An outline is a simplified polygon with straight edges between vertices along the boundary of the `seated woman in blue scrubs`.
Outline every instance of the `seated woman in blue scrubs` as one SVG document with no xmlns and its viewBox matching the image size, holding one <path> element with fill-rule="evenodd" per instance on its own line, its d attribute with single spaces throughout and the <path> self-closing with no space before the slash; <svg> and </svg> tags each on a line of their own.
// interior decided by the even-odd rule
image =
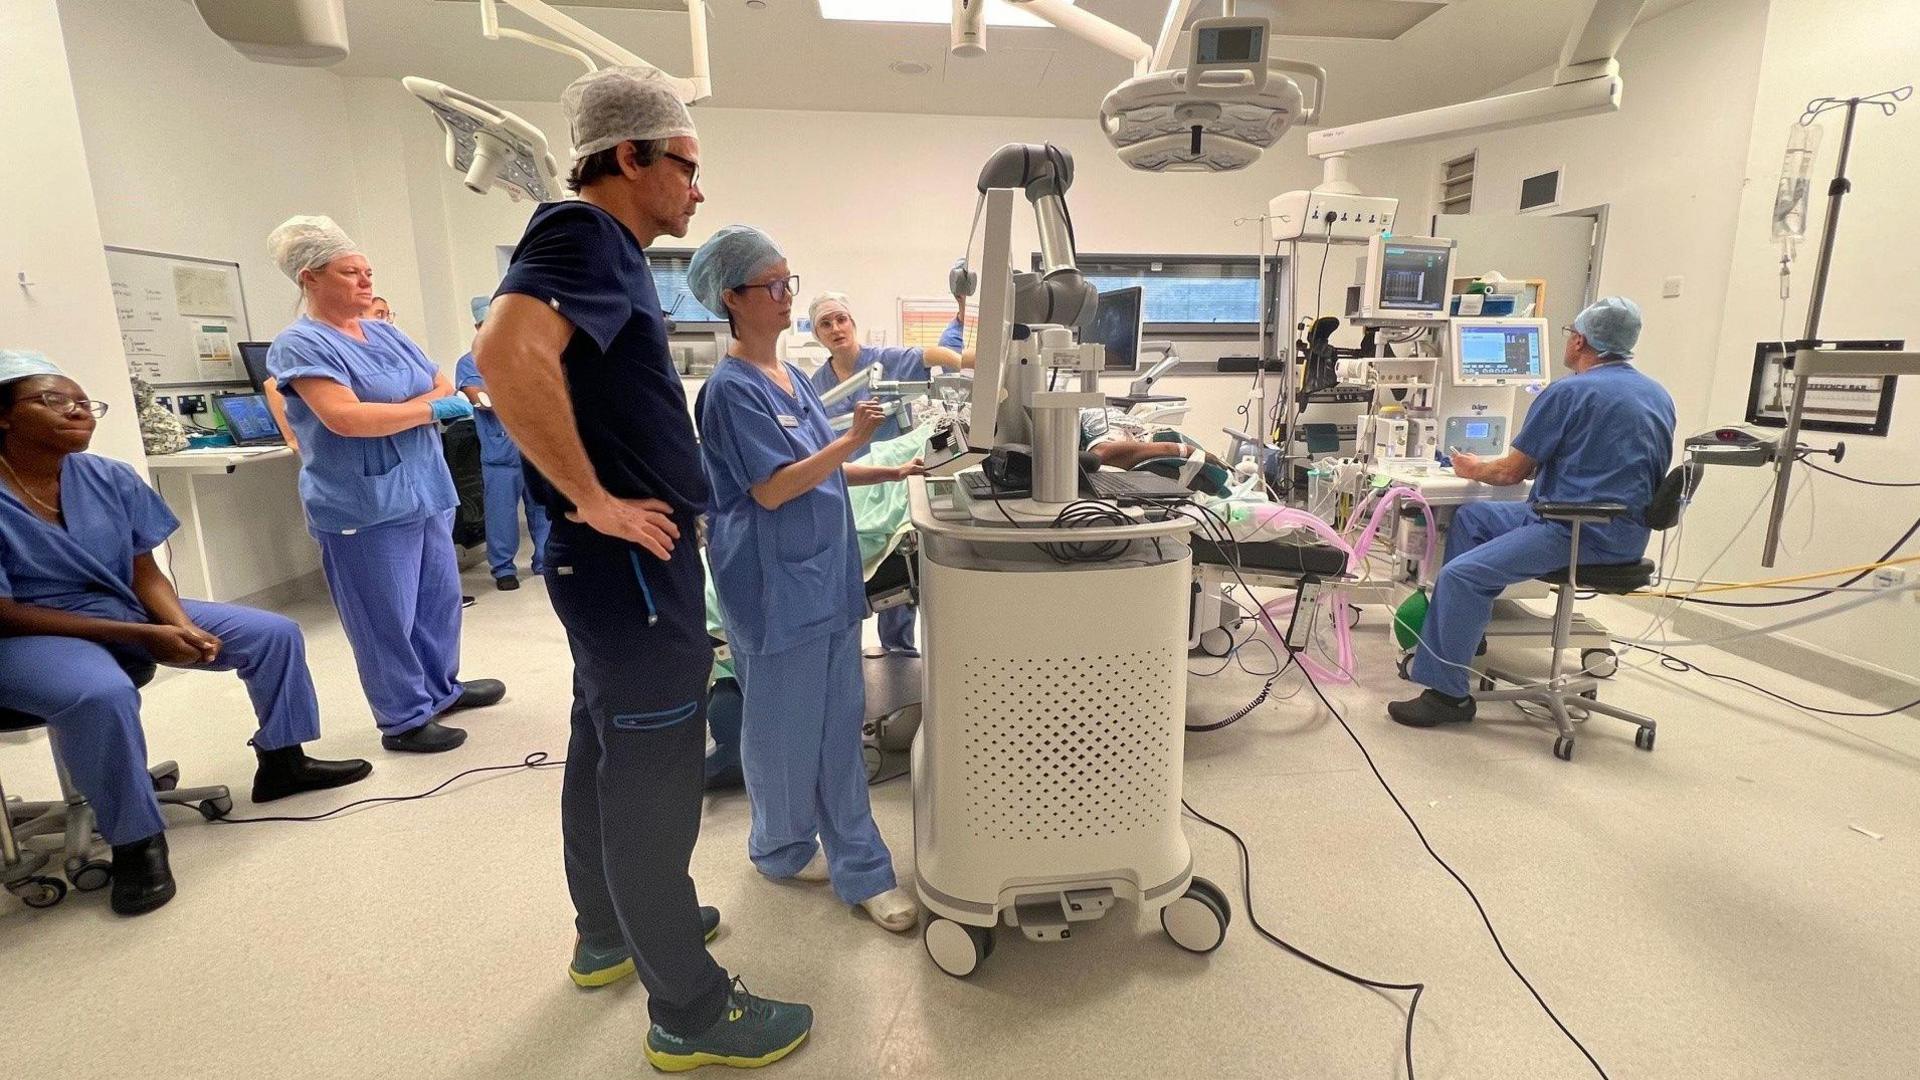
<svg viewBox="0 0 1920 1080">
<path fill-rule="evenodd" d="M 299 287 L 308 312 L 274 338 L 267 364 L 286 397 L 287 420 L 297 434 L 302 464 L 299 486 L 311 533 L 320 546 L 325 574 L 385 749 L 434 753 L 459 747 L 467 734 L 436 719 L 452 711 L 493 705 L 505 695 L 498 680 L 458 680 L 462 593 L 451 531 L 457 494 L 443 456 L 437 422 L 473 416 L 473 407 L 415 344 L 391 324 L 366 316 L 373 301 L 371 268 L 338 225 L 324 217 L 294 217 L 274 230 L 268 244 L 277 264 Z"/>
<path fill-rule="evenodd" d="M 689 266 L 689 288 L 707 310 L 727 313 L 735 341 L 733 352 L 720 363 L 702 390 L 696 409 L 705 467 L 714 493 L 708 557 L 744 696 L 741 758 L 752 808 L 749 854 L 756 867 L 769 878 L 830 879 L 841 901 L 858 905 L 886 930 L 909 931 L 918 919 L 913 899 L 897 885 L 891 857 L 872 816 L 861 746 L 865 707 L 859 640 L 865 604 L 857 539 L 846 485 L 898 481 L 921 470 L 917 462 L 892 469 L 848 463 L 882 426 L 883 414 L 871 401 L 856 407 L 853 428 L 836 439 L 818 394 L 802 372 L 776 358 L 775 342 L 790 325 L 796 280 L 771 238 L 751 227 L 729 225 L 702 246 Z"/>
<path fill-rule="evenodd" d="M 260 726 L 252 741 L 259 761 L 251 796 L 256 803 L 357 782 L 372 770 L 365 760 L 325 761 L 306 758 L 301 745 L 319 737 L 318 707 L 299 627 L 280 615 L 229 605 L 180 599 L 151 554 L 179 525 L 166 505 L 129 465 L 85 453 L 105 409 L 40 354 L 0 350 L 0 703 L 46 721 L 75 786 L 90 801 L 99 831 L 113 848 L 112 910 L 124 915 L 138 915 L 165 904 L 175 893 L 162 821 L 147 763 L 138 689 L 130 673 L 156 664 L 240 673 L 255 707 Z"/>
<path fill-rule="evenodd" d="M 847 295 L 829 291 L 813 299 L 808 311 L 815 338 L 829 349 L 830 359 L 815 370 L 809 379 L 817 393 L 824 394 L 857 373 L 877 365 L 884 380 L 916 382 L 930 380 L 933 368 L 970 369 L 975 365 L 972 350 L 964 350 L 964 297 L 955 293 L 962 312 L 944 332 L 940 345 L 928 348 L 861 345 Z M 915 654 L 915 607 L 903 605 L 885 610 L 878 617 L 881 645 L 888 651 Z M 864 388 L 826 408 L 828 417 L 846 414 L 872 395 Z M 885 417 L 872 441 L 888 441 L 906 433 L 899 415 Z M 867 453 L 864 442 L 853 454 L 855 461 Z"/>
</svg>

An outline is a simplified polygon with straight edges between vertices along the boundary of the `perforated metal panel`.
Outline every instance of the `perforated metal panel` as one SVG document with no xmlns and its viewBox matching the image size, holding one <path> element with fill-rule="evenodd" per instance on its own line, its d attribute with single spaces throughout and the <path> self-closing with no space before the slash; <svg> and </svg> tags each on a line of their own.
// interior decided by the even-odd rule
<svg viewBox="0 0 1920 1080">
<path fill-rule="evenodd" d="M 969 833 L 994 840 L 1047 841 L 1119 835 L 1162 826 L 1175 802 L 1174 781 L 1179 740 L 1168 736 L 1169 717 L 1177 714 L 1165 668 L 1170 661 L 1164 650 L 1098 655 L 976 659 L 968 668 L 963 703 L 969 719 L 965 743 L 965 801 Z"/>
</svg>

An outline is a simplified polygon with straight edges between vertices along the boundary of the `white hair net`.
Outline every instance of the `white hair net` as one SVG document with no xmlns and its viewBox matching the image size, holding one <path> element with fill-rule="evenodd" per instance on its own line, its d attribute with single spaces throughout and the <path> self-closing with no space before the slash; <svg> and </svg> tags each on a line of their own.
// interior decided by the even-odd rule
<svg viewBox="0 0 1920 1080">
<path fill-rule="evenodd" d="M 822 315 L 829 310 L 835 308 L 845 312 L 851 318 L 852 314 L 850 300 L 846 294 L 838 292 L 823 292 L 812 301 L 809 307 L 809 320 L 816 328 Z"/>
<path fill-rule="evenodd" d="M 1612 296 L 1599 299 L 1582 311 L 1574 320 L 1573 328 L 1587 339 L 1588 344 L 1603 357 L 1617 357 L 1631 359 L 1642 329 L 1643 319 L 1640 308 L 1631 300 L 1623 297 Z"/>
<path fill-rule="evenodd" d="M 342 256 L 361 253 L 359 248 L 329 216 L 295 215 L 269 233 L 268 244 L 271 257 L 286 276 L 297 283 L 301 271 L 320 268 Z"/>
<path fill-rule="evenodd" d="M 692 119 L 673 89 L 658 72 L 631 66 L 616 66 L 585 74 L 568 85 L 561 95 L 561 104 L 570 127 L 576 160 L 627 141 L 646 141 L 696 135 Z"/>
<path fill-rule="evenodd" d="M 0 385 L 35 376 L 50 375 L 58 376 L 65 374 L 42 353 L 34 350 L 0 349 Z"/>
<path fill-rule="evenodd" d="M 704 308 L 717 315 L 725 315 L 724 293 L 728 290 L 747 283 L 751 278 L 785 256 L 766 233 L 752 226 L 730 225 L 719 230 L 697 250 L 689 265 L 687 276 L 689 289 Z"/>
</svg>

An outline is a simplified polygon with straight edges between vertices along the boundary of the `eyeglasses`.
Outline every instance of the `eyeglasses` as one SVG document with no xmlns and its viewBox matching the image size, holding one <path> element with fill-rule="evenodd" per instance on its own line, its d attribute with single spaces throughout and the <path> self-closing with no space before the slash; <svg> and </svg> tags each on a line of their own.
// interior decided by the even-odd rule
<svg viewBox="0 0 1920 1080">
<path fill-rule="evenodd" d="M 697 187 L 699 182 L 700 166 L 698 162 L 676 153 L 668 151 L 662 153 L 662 157 L 673 161 L 681 165 L 687 172 L 689 187 Z"/>
<path fill-rule="evenodd" d="M 108 403 L 84 398 L 77 398 L 64 393 L 50 391 L 27 396 L 25 400 L 37 400 L 45 407 L 57 413 L 69 415 L 76 411 L 84 410 L 96 418 L 104 417 L 108 410 Z"/>
<path fill-rule="evenodd" d="M 771 299 L 777 302 L 796 296 L 800 280 L 799 275 L 791 275 L 785 278 L 766 283 L 747 284 L 734 287 L 730 291 L 741 293 L 754 289 L 765 289 Z"/>
</svg>

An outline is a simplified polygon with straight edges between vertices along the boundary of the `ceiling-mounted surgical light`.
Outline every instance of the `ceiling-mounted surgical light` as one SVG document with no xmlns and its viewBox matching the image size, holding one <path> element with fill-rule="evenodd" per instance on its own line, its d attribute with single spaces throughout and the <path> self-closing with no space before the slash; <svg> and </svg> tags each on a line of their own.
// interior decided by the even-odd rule
<svg viewBox="0 0 1920 1080">
<path fill-rule="evenodd" d="M 402 85 L 432 109 L 446 136 L 447 164 L 463 174 L 466 188 L 481 195 L 497 187 L 516 200 L 550 201 L 560 196 L 559 170 L 541 130 L 517 115 L 441 83 L 418 77 L 405 77 Z"/>
</svg>

